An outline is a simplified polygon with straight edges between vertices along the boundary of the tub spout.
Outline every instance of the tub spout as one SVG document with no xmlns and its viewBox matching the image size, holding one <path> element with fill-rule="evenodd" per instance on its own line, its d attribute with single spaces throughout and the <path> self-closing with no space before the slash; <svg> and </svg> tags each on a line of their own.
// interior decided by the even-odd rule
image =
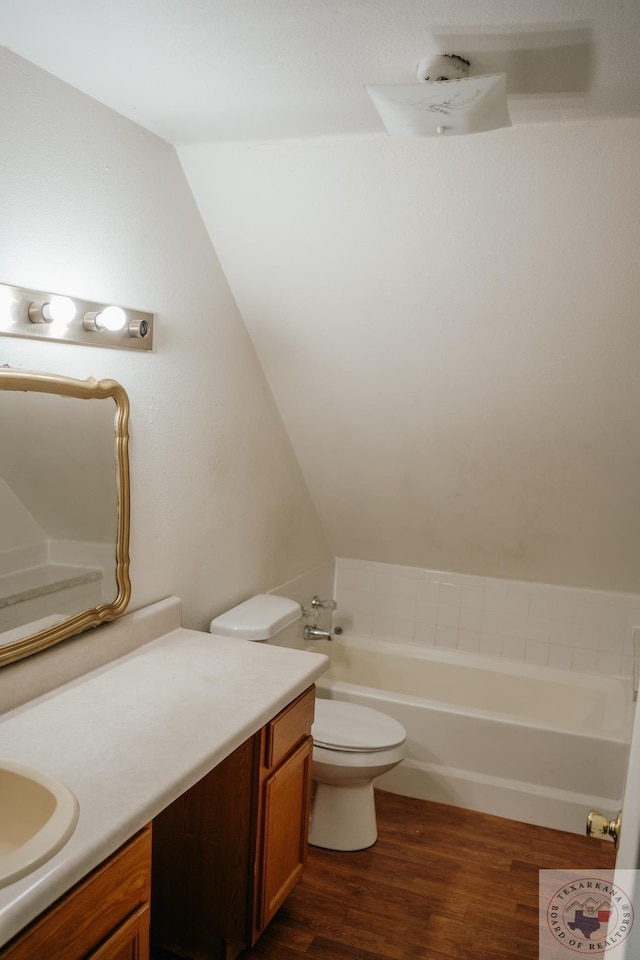
<svg viewBox="0 0 640 960">
<path fill-rule="evenodd" d="M 305 625 L 303 632 L 304 640 L 317 640 L 322 639 L 330 641 L 332 640 L 332 636 L 331 632 L 319 629 L 310 625 Z"/>
</svg>

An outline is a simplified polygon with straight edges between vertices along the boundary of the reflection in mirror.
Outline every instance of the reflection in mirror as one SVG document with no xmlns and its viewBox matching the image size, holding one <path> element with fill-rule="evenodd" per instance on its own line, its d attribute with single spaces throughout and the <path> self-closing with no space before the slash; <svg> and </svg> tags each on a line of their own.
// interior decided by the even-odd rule
<svg viewBox="0 0 640 960">
<path fill-rule="evenodd" d="M 86 381 L 0 368 L 0 544 L 0 664 L 14 661 L 123 613 L 130 596 L 128 545 L 129 535 L 128 403 L 126 391 L 114 380 Z"/>
</svg>

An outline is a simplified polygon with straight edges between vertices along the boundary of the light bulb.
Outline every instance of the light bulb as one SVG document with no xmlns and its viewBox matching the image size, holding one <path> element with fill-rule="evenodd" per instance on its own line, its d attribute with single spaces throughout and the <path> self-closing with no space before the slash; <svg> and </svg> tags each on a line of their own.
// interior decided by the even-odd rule
<svg viewBox="0 0 640 960">
<path fill-rule="evenodd" d="M 49 322 L 55 322 L 59 324 L 66 324 L 73 320 L 76 314 L 76 307 L 73 301 L 69 297 L 61 296 L 52 296 L 50 301 L 43 304 L 41 312 L 44 319 Z"/>
<path fill-rule="evenodd" d="M 123 309 L 113 305 L 107 307 L 96 315 L 95 320 L 97 328 L 113 331 L 122 330 L 126 324 L 126 315 Z"/>
</svg>

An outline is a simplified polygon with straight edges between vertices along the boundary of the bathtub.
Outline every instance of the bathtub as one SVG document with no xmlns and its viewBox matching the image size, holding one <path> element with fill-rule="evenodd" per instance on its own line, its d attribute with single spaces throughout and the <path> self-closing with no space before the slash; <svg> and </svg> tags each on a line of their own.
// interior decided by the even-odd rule
<svg viewBox="0 0 640 960">
<path fill-rule="evenodd" d="M 584 833 L 587 813 L 592 807 L 613 816 L 618 812 L 624 789 L 633 714 L 632 681 L 489 658 L 479 655 L 345 636 L 321 645 L 330 658 L 330 669 L 317 683 L 317 696 L 359 703 L 380 710 L 401 721 L 407 732 L 407 757 L 399 766 L 376 781 L 376 786 L 399 794 L 442 802 L 526 822 Z"/>
</svg>

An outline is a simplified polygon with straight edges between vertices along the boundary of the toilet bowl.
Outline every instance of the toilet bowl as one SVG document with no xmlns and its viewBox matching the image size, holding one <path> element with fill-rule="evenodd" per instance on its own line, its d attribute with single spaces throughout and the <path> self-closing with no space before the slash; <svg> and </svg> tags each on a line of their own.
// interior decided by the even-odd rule
<svg viewBox="0 0 640 960">
<path fill-rule="evenodd" d="M 399 763 L 404 757 L 405 730 L 400 723 L 377 710 L 339 700 L 317 699 L 313 728 L 312 777 L 314 781 L 309 839 L 312 845 L 336 850 L 349 851 L 363 849 L 375 843 L 377 835 L 373 780 Z M 289 599 L 269 594 L 254 596 L 211 621 L 210 630 L 213 634 L 280 645 L 305 647 L 299 640 L 297 626 L 302 614 L 301 605 Z"/>
<path fill-rule="evenodd" d="M 335 850 L 350 851 L 363 849 L 375 843 L 377 835 L 373 780 L 394 767 L 403 759 L 406 732 L 400 723 L 377 710 L 343 701 L 318 699 L 312 733 L 313 738 L 312 775 L 315 782 L 315 790 L 312 802 L 309 841 L 312 845 Z"/>
</svg>

